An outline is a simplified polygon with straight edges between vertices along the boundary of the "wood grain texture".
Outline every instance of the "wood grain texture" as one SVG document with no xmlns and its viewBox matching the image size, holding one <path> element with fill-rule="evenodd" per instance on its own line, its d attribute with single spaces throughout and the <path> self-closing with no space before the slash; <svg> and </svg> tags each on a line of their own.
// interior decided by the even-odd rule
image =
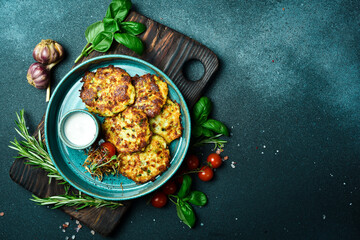
<svg viewBox="0 0 360 240">
<path fill-rule="evenodd" d="M 80 60 L 77 64 L 94 57 L 106 54 L 122 54 L 140 58 L 154 65 L 168 75 L 177 86 L 183 95 L 190 109 L 201 95 L 201 93 L 218 67 L 218 60 L 215 54 L 203 45 L 192 39 L 136 12 L 132 11 L 125 21 L 134 21 L 144 23 L 147 27 L 146 32 L 139 36 L 145 44 L 145 52 L 140 56 L 123 46 L 115 43 L 107 53 L 92 52 L 89 56 Z M 65 188 L 56 181 L 49 182 L 46 172 L 42 169 L 25 164 L 26 159 L 16 159 L 10 170 L 10 175 L 11 179 L 36 195 L 41 197 L 63 194 Z M 126 211 L 131 206 L 131 201 L 123 201 L 124 206 L 116 209 L 102 208 L 87 208 L 77 211 L 72 207 L 61 207 L 62 210 L 97 232 L 105 236 L 109 235 L 120 222 Z M 183 64 L 192 59 L 201 61 L 204 67 L 204 74 L 201 79 L 195 82 L 187 80 L 184 76 L 182 70 Z M 44 137 L 44 115 L 35 132 L 36 134 L 40 131 Z M 76 189 L 71 188 L 71 191 L 78 193 Z"/>
</svg>

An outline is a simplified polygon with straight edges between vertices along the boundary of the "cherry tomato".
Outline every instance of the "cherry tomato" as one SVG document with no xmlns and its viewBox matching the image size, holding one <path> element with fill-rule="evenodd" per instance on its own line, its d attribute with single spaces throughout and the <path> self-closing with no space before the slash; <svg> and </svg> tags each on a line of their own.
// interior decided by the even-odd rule
<svg viewBox="0 0 360 240">
<path fill-rule="evenodd" d="M 203 166 L 200 170 L 200 172 L 198 174 L 199 179 L 203 181 L 210 181 L 213 177 L 214 173 L 212 169 L 208 166 Z"/>
<path fill-rule="evenodd" d="M 212 168 L 217 168 L 221 166 L 222 164 L 222 160 L 219 154 L 213 153 L 211 153 L 207 158 L 207 162 L 209 163 Z"/>
<path fill-rule="evenodd" d="M 187 166 L 189 170 L 194 170 L 199 167 L 199 160 L 197 156 L 192 154 L 191 154 L 187 156 L 186 161 Z"/>
<path fill-rule="evenodd" d="M 173 194 L 177 191 L 177 187 L 176 183 L 172 180 L 170 181 L 167 182 L 167 184 L 166 182 L 162 188 L 163 193 L 167 194 L 165 195 Z"/>
<path fill-rule="evenodd" d="M 158 192 L 152 197 L 151 202 L 151 203 L 154 207 L 158 208 L 161 208 L 165 206 L 167 202 L 167 196 L 162 192 Z"/>
<path fill-rule="evenodd" d="M 116 149 L 114 145 L 112 143 L 108 142 L 105 142 L 101 144 L 101 147 L 107 152 L 107 156 L 111 157 L 116 154 Z"/>
</svg>

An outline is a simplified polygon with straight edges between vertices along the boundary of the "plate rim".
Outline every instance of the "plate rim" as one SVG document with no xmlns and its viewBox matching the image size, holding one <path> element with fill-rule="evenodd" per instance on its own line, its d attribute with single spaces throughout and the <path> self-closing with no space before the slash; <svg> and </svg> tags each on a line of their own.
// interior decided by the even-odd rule
<svg viewBox="0 0 360 240">
<path fill-rule="evenodd" d="M 190 143 L 190 138 L 186 142 L 184 151 L 185 153 L 180 160 L 173 172 L 169 175 L 167 179 L 154 188 L 132 196 L 128 197 L 112 197 L 102 196 L 97 193 L 92 193 L 85 189 L 83 189 L 70 181 L 67 177 L 61 170 L 54 159 L 49 146 L 48 135 L 48 118 L 54 97 L 59 90 L 64 82 L 77 70 L 85 65 L 94 61 L 105 59 L 113 58 L 121 60 L 122 59 L 134 61 L 153 69 L 158 73 L 165 76 L 173 85 L 174 89 L 178 94 L 180 99 L 185 103 L 183 109 L 188 117 L 189 123 L 189 138 L 191 135 L 191 118 L 189 110 L 186 102 L 182 94 L 176 85 L 167 74 L 152 64 L 148 62 L 138 58 L 130 56 L 119 54 L 109 54 L 95 57 L 87 60 L 79 64 L 66 73 L 64 77 L 60 81 L 53 92 L 47 107 L 45 115 L 44 126 L 44 133 L 45 141 L 47 148 L 47 152 L 49 153 L 50 159 L 59 173 L 64 179 L 67 182 L 73 187 L 82 192 L 90 196 L 106 200 L 115 201 L 120 201 L 133 199 L 141 197 L 150 193 L 158 189 L 170 179 L 176 172 L 180 167 L 188 151 Z"/>
</svg>

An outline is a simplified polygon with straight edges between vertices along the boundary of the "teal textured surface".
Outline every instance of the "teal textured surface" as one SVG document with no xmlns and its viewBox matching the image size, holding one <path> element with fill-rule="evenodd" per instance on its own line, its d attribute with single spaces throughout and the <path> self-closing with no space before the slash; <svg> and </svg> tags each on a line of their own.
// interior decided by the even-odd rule
<svg viewBox="0 0 360 240">
<path fill-rule="evenodd" d="M 176 171 L 180 166 L 186 154 L 190 142 L 191 124 L 190 115 L 185 100 L 176 86 L 162 71 L 150 64 L 142 60 L 133 57 L 121 55 L 107 55 L 90 59 L 80 64 L 74 68 L 60 81 L 51 98 L 46 112 L 45 123 L 45 134 L 46 142 L 51 158 L 59 172 L 69 183 L 80 191 L 95 197 L 110 200 L 126 200 L 140 197 L 157 189 L 167 181 Z M 82 85 L 81 80 L 86 71 L 95 71 L 99 68 L 108 66 L 110 65 L 122 68 L 131 76 L 139 75 L 143 75 L 147 73 L 156 74 L 168 84 L 170 99 L 179 103 L 181 111 L 181 121 L 183 128 L 183 135 L 178 139 L 173 141 L 169 146 L 171 158 L 170 167 L 160 176 L 155 181 L 139 185 L 123 176 L 107 176 L 101 181 L 91 176 L 82 166 L 87 156 L 85 155 L 83 150 L 78 150 L 70 148 L 58 136 L 60 120 L 70 111 L 74 109 L 86 109 L 84 104 L 78 95 Z"/>
<path fill-rule="evenodd" d="M 52 84 L 54 88 L 70 69 L 86 43 L 84 33 L 87 26 L 103 18 L 111 0 L 23 1 L 4 1 L 0 2 L 0 34 L 1 52 L 0 109 L 2 120 L 0 127 L 0 150 L 3 157 L 0 162 L 0 211 L 5 213 L 1 220 L 0 239 L 64 239 L 74 234 L 77 239 L 143 239 L 145 235 L 149 239 L 295 239 L 358 240 L 360 233 L 360 165 L 360 110 L 359 88 L 360 84 L 360 1 L 348 0 L 281 1 L 203 0 L 161 0 L 155 1 L 133 0 L 135 10 L 206 45 L 220 58 L 220 68 L 212 82 L 204 92 L 213 102 L 212 118 L 222 120 L 233 133 L 222 155 L 230 158 L 216 171 L 214 180 L 207 183 L 201 182 L 194 176 L 194 189 L 204 191 L 210 200 L 202 209 L 195 207 L 197 219 L 195 228 L 191 230 L 178 220 L 174 206 L 170 203 L 163 209 L 156 209 L 147 204 L 150 196 L 135 199 L 131 208 L 112 237 L 105 238 L 97 234 L 91 236 L 90 229 L 83 227 L 78 233 L 74 230 L 75 222 L 70 220 L 67 214 L 36 205 L 28 200 L 32 195 L 11 180 L 8 173 L 16 152 L 8 148 L 9 142 L 18 136 L 14 130 L 15 113 L 24 108 L 29 130 L 34 131 L 46 109 L 45 92 L 34 88 L 26 83 L 26 71 L 34 61 L 31 54 L 34 47 L 43 39 L 51 38 L 62 44 L 66 51 L 66 58 L 53 69 Z M 195 151 L 203 162 L 212 149 L 203 148 Z M 70 226 L 64 234 L 58 227 L 65 222 L 70 222 Z"/>
</svg>

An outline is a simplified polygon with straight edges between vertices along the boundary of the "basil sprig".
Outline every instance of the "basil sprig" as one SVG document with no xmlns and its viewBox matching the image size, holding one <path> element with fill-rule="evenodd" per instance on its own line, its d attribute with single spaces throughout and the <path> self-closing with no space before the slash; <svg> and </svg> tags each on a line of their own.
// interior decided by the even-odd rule
<svg viewBox="0 0 360 240">
<path fill-rule="evenodd" d="M 144 24 L 130 21 L 128 22 L 123 22 L 130 10 L 132 5 L 131 0 L 113 0 L 108 7 L 106 14 L 102 21 L 95 22 L 88 27 L 85 32 L 85 37 L 87 42 L 80 55 L 74 62 L 78 62 L 81 57 L 89 55 L 92 51 L 107 52 L 111 46 L 114 40 L 137 53 L 140 56 L 144 50 L 144 46 L 141 40 L 136 36 L 142 33 L 146 30 L 146 26 Z"/>
<path fill-rule="evenodd" d="M 200 125 L 204 123 L 207 119 L 212 109 L 212 104 L 209 98 L 207 97 L 201 97 L 198 102 L 197 102 L 193 108 L 193 118 L 196 124 L 196 125 Z"/>
<path fill-rule="evenodd" d="M 212 104 L 209 98 L 204 96 L 200 98 L 200 99 L 195 105 L 193 109 L 193 130 L 192 132 L 193 136 L 197 138 L 201 136 L 210 137 L 215 136 L 214 132 L 220 134 L 222 134 L 229 137 L 229 133 L 227 127 L 221 122 L 217 120 L 213 119 L 208 119 L 208 117 L 212 109 Z"/>
<path fill-rule="evenodd" d="M 209 98 L 204 96 L 197 102 L 193 108 L 192 115 L 193 122 L 192 125 L 192 135 L 195 139 L 193 146 L 201 145 L 207 143 L 214 143 L 216 147 L 222 148 L 227 141 L 217 139 L 222 135 L 229 136 L 229 131 L 225 124 L 217 120 L 208 118 L 212 109 L 212 104 Z M 217 135 L 214 134 L 217 133 Z"/>
<path fill-rule="evenodd" d="M 170 199 L 176 206 L 177 214 L 180 220 L 184 223 L 191 228 L 194 226 L 196 219 L 195 213 L 190 203 L 197 206 L 204 206 L 207 202 L 207 198 L 205 194 L 199 191 L 191 191 L 191 187 L 192 181 L 191 177 L 188 175 L 184 175 L 183 177 L 183 181 L 179 191 L 177 195 L 169 195 L 169 197 L 172 197 L 176 199 L 176 202 L 174 201 L 170 198 Z"/>
</svg>

